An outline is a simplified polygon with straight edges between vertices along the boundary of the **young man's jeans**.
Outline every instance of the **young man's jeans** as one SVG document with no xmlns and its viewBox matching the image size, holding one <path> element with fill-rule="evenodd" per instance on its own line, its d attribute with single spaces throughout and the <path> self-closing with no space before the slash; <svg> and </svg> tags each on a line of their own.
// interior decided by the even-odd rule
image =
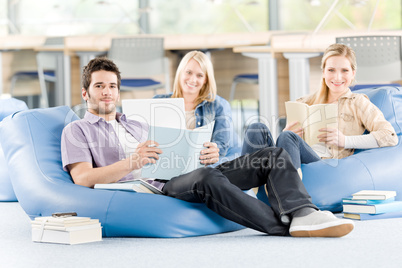
<svg viewBox="0 0 402 268">
<path fill-rule="evenodd" d="M 282 148 L 286 150 L 290 156 L 292 162 L 296 168 L 300 168 L 302 163 L 305 164 L 318 161 L 321 159 L 303 139 L 299 136 L 293 132 L 289 131 L 283 131 L 279 136 L 276 143 L 276 147 Z M 262 148 L 271 147 L 275 147 L 275 143 L 270 132 L 268 128 L 265 124 L 259 123 L 254 123 L 249 126 L 246 131 L 242 149 L 242 155 L 252 153 Z"/>
<path fill-rule="evenodd" d="M 166 195 L 186 201 L 205 203 L 209 208 L 225 218 L 250 228 L 273 235 L 288 235 L 288 227 L 279 220 L 282 216 L 304 207 L 316 208 L 299 177 L 297 171 L 292 164 L 288 154 L 282 148 L 266 148 L 224 163 L 214 168 L 207 167 L 198 169 L 190 173 L 173 178 L 165 184 L 163 191 Z M 270 206 L 259 200 L 246 194 L 241 190 L 246 190 L 266 184 Z"/>
</svg>

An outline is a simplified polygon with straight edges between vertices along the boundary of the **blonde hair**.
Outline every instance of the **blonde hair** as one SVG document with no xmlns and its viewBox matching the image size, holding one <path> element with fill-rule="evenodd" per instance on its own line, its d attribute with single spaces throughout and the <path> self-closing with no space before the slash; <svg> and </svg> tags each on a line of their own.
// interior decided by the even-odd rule
<svg viewBox="0 0 402 268">
<path fill-rule="evenodd" d="M 181 61 L 176 72 L 175 79 L 173 85 L 173 93 L 172 98 L 183 98 L 183 91 L 180 85 L 180 78 L 184 69 L 189 61 L 193 59 L 198 62 L 202 70 L 206 76 L 206 82 L 200 91 L 198 97 L 195 102 L 195 108 L 199 104 L 206 100 L 206 101 L 211 102 L 215 100 L 217 92 L 217 88 L 212 63 L 208 57 L 203 53 L 199 51 L 191 51 L 186 54 Z"/>
<path fill-rule="evenodd" d="M 322 58 L 321 65 L 321 70 L 324 71 L 325 69 L 327 59 L 334 56 L 342 56 L 346 57 L 349 61 L 351 65 L 352 70 L 356 72 L 357 66 L 355 52 L 349 47 L 343 44 L 332 44 L 326 49 Z M 321 80 L 321 85 L 320 89 L 306 98 L 306 103 L 309 105 L 318 104 L 327 102 L 329 89 L 325 82 L 324 76 Z"/>
</svg>

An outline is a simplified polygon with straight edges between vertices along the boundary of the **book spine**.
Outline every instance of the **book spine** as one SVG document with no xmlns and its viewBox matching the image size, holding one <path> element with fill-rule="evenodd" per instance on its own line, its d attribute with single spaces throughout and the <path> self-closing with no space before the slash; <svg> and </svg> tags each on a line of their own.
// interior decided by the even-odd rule
<svg viewBox="0 0 402 268">
<path fill-rule="evenodd" d="M 346 213 L 352 213 L 356 214 L 363 213 L 375 214 L 375 209 L 373 206 L 369 205 L 348 204 L 347 204 L 343 205 L 343 212 Z"/>
<path fill-rule="evenodd" d="M 402 201 L 396 201 L 382 204 L 370 205 L 348 204 L 343 205 L 343 212 L 348 213 L 355 213 L 360 214 L 358 213 L 378 214 L 385 213 L 389 212 L 402 211 Z"/>
<path fill-rule="evenodd" d="M 394 197 L 383 200 L 362 200 L 347 198 L 342 199 L 342 203 L 347 204 L 364 204 L 371 205 L 380 204 L 389 203 L 395 201 L 395 199 Z"/>
<path fill-rule="evenodd" d="M 402 211 L 396 211 L 398 212 L 393 212 L 377 214 L 368 214 L 360 213 L 362 214 L 354 213 L 345 213 L 344 216 L 346 218 L 364 220 L 372 220 L 381 219 L 398 218 L 402 217 Z"/>
</svg>

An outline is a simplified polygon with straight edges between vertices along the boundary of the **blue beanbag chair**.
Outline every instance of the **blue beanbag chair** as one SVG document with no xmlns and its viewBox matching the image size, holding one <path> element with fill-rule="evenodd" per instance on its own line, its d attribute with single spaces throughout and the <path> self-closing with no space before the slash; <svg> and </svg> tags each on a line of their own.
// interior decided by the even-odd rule
<svg viewBox="0 0 402 268">
<path fill-rule="evenodd" d="M 307 164 L 302 164 L 303 182 L 314 203 L 322 210 L 329 210 L 333 212 L 342 212 L 342 199 L 360 190 L 393 190 L 397 192 L 396 200 L 402 200 L 402 182 L 401 178 L 402 170 L 402 145 L 400 141 L 402 133 L 401 129 L 402 125 L 402 92 L 400 87 L 386 86 L 377 88 L 367 88 L 354 91 L 354 93 L 359 93 L 366 94 L 370 99 L 383 113 L 385 117 L 393 126 L 399 139 L 399 143 L 396 146 L 362 150 L 356 150 L 354 154 L 348 157 L 341 159 L 329 159 Z M 268 204 L 268 202 L 264 187 L 260 187 L 256 197 Z"/>
<path fill-rule="evenodd" d="M 8 170 L 1 143 L 0 139 L 0 201 L 17 201 L 10 179 Z M 8 99 L 0 99 L 0 124 L 3 119 L 13 113 L 22 110 L 27 110 L 28 108 L 25 102 L 12 98 Z"/>
<path fill-rule="evenodd" d="M 336 212 L 342 211 L 341 199 L 361 190 L 393 190 L 397 192 L 396 200 L 402 200 L 402 182 L 401 178 L 402 170 L 402 145 L 400 141 L 402 122 L 402 93 L 400 87 L 396 87 L 386 86 L 386 87 L 362 89 L 353 92 L 366 94 L 370 99 L 383 113 L 386 119 L 392 124 L 399 138 L 399 143 L 393 147 L 387 147 L 363 150 L 358 150 L 351 156 L 339 160 L 333 159 L 302 165 L 303 181 L 314 203 L 321 209 Z"/>
<path fill-rule="evenodd" d="M 22 208 L 32 218 L 39 216 L 48 216 L 55 212 L 77 212 L 78 216 L 86 216 L 99 219 L 102 225 L 103 236 L 108 237 L 122 236 L 127 237 L 184 237 L 205 235 L 238 230 L 243 227 L 218 215 L 203 204 L 185 202 L 168 196 L 121 191 L 96 190 L 74 184 L 69 174 L 62 169 L 60 146 L 61 133 L 66 124 L 78 119 L 75 113 L 65 106 L 53 108 L 29 110 L 17 113 L 5 119 L 0 127 L 0 138 L 3 143 L 3 147 L 10 171 L 10 175 L 15 193 Z"/>
</svg>

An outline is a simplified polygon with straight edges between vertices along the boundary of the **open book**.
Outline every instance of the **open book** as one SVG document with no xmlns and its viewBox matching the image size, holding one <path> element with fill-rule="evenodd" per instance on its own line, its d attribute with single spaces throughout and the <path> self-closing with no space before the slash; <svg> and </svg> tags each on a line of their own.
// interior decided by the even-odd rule
<svg viewBox="0 0 402 268">
<path fill-rule="evenodd" d="M 324 128 L 338 128 L 338 124 L 337 120 L 338 116 L 338 106 L 336 103 L 332 104 L 319 104 L 310 106 L 304 103 L 292 101 L 287 101 L 285 105 L 287 117 L 287 123 L 291 123 L 296 121 L 300 123 L 300 125 L 296 125 L 296 128 L 302 127 L 304 130 L 304 134 L 303 139 L 311 146 L 319 142 L 318 135 L 323 134 L 319 129 Z"/>
<path fill-rule="evenodd" d="M 168 180 L 176 176 L 190 172 L 202 166 L 199 159 L 201 150 L 206 148 L 202 145 L 206 142 L 211 140 L 212 133 L 214 126 L 214 121 L 202 127 L 196 128 L 194 130 L 170 128 L 150 126 L 148 137 L 148 140 L 153 140 L 159 143 L 159 148 L 163 151 L 159 156 L 159 160 L 154 164 L 145 165 L 142 169 L 142 178 L 154 178 Z"/>
<path fill-rule="evenodd" d="M 162 98 L 160 99 L 128 99 L 122 100 L 122 109 L 124 114 L 130 119 L 135 120 L 146 123 L 149 125 L 164 127 L 175 128 L 179 128 L 186 129 L 184 98 Z"/>
<path fill-rule="evenodd" d="M 131 191 L 145 193 L 158 194 L 162 194 L 162 191 L 145 181 L 141 179 L 136 179 L 132 180 L 114 183 L 100 184 L 95 184 L 94 189 L 116 190 Z"/>
<path fill-rule="evenodd" d="M 190 172 L 202 166 L 199 159 L 201 150 L 204 149 L 203 143 L 211 140 L 212 133 L 214 126 L 214 122 L 193 130 L 170 128 L 150 126 L 148 136 L 148 140 L 153 140 L 159 143 L 159 148 L 162 149 L 162 154 L 159 155 L 159 160 L 154 164 L 149 164 L 144 166 L 141 171 L 141 177 L 145 179 L 136 179 L 127 181 L 103 184 L 95 184 L 94 189 L 119 190 L 139 192 L 144 193 L 161 194 L 163 192 L 145 180 L 153 178 L 168 180 L 176 176 Z"/>
</svg>

